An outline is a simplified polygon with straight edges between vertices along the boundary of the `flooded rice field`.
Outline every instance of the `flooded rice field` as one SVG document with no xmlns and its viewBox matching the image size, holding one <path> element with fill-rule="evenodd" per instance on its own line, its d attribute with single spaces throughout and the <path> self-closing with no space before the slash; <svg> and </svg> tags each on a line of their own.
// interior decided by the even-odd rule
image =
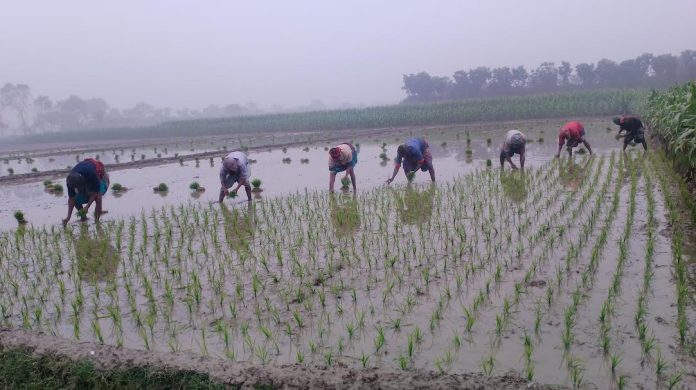
<svg viewBox="0 0 696 390">
<path fill-rule="evenodd" d="M 356 170 L 359 191 L 383 185 L 393 170 L 393 160 L 398 144 L 411 136 L 425 135 L 431 146 L 438 181 L 447 181 L 464 173 L 486 168 L 488 158 L 494 168 L 499 167 L 499 145 L 507 130 L 482 127 L 438 130 L 391 132 L 351 139 L 360 147 L 359 160 Z M 139 216 L 142 210 L 191 202 L 216 202 L 220 186 L 218 176 L 221 159 L 228 151 L 221 150 L 214 158 L 187 159 L 179 162 L 111 171 L 111 182 L 123 185 L 129 191 L 118 194 L 111 191 L 104 197 L 104 208 L 109 212 L 103 219 Z M 272 142 L 301 142 L 292 147 L 278 147 L 257 141 L 265 146 L 248 151 L 249 156 L 254 162 L 251 166 L 251 176 L 262 181 L 262 191 L 254 195 L 259 199 L 294 193 L 298 191 L 328 189 L 327 149 L 333 143 L 322 140 L 316 135 L 308 136 L 310 140 L 298 141 L 295 137 L 306 137 L 298 134 L 286 137 L 274 136 Z M 65 173 L 29 180 L 23 180 L 15 184 L 11 182 L 0 184 L 0 230 L 16 227 L 13 212 L 20 209 L 28 222 L 36 226 L 56 224 L 67 214 L 66 193 L 52 193 L 46 190 L 43 183 L 46 178 L 64 186 Z M 552 159 L 556 149 L 556 123 L 539 122 L 521 124 L 531 141 L 528 145 L 527 166 L 534 167 Z M 593 130 L 594 152 L 603 153 L 616 149 L 618 142 L 602 126 L 604 122 L 588 123 L 587 128 Z M 164 182 L 170 188 L 166 193 L 154 194 L 152 188 Z M 430 182 L 428 174 L 420 172 L 415 179 L 416 183 Z M 205 188 L 205 192 L 194 192 L 188 188 L 193 181 Z M 75 154 L 62 155 L 71 164 L 75 164 Z M 404 175 L 400 173 L 394 184 L 406 182 Z M 161 152 L 165 149 L 161 146 L 147 146 L 151 152 L 154 148 Z M 241 197 L 230 202 L 243 203 L 244 193 Z M 96 156 L 82 153 L 79 158 Z"/>
<path fill-rule="evenodd" d="M 556 131 L 552 127 L 525 129 L 530 143 L 526 172 L 499 171 L 498 145 L 505 130 L 474 132 L 434 130 L 426 134 L 431 144 L 438 183 L 432 185 L 424 172 L 409 186 L 402 173 L 391 187 L 383 186 L 394 165 L 382 161 L 383 143 L 390 158 L 407 134 L 390 133 L 361 139 L 357 173 L 358 193 L 328 195 L 326 142 L 253 152 L 252 178 L 261 178 L 264 191 L 251 203 L 238 199 L 217 205 L 219 158 L 113 172 L 112 180 L 130 188 L 121 197 L 105 197 L 106 216 L 101 224 L 72 223 L 64 230 L 59 224 L 65 210 L 65 198 L 45 193 L 41 182 L 2 186 L 0 250 L 0 319 L 4 325 L 49 333 L 75 341 L 88 341 L 146 350 L 181 351 L 261 364 L 305 364 L 501 374 L 512 370 L 529 381 L 589 388 L 695 388 L 694 361 L 681 347 L 692 313 L 674 307 L 684 293 L 674 287 L 674 246 L 669 231 L 667 192 L 663 191 L 661 166 L 650 153 L 617 153 L 617 142 L 601 127 L 588 135 L 597 156 L 579 155 L 554 161 Z M 31 224 L 14 230 L 13 210 L 22 208 Z M 162 181 L 170 187 L 166 196 L 155 194 L 151 188 Z M 207 189 L 193 194 L 188 185 L 195 180 Z"/>
</svg>

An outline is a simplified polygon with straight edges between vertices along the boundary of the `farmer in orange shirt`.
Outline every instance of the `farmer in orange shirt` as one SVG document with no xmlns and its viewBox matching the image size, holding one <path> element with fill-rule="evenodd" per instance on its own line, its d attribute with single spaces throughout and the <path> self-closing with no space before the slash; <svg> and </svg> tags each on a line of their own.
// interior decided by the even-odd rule
<svg viewBox="0 0 696 390">
<path fill-rule="evenodd" d="M 585 130 L 582 124 L 578 121 L 571 121 L 562 126 L 559 132 L 558 141 L 558 149 L 555 157 L 558 158 L 565 143 L 570 158 L 572 155 L 572 148 L 577 147 L 582 142 L 591 155 L 593 153 L 590 145 L 585 138 Z"/>
</svg>

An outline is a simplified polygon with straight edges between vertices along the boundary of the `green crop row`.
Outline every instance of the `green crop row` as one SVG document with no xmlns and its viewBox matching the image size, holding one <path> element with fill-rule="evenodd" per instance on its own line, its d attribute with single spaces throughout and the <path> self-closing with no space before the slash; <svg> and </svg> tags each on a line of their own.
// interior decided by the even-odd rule
<svg viewBox="0 0 696 390">
<path fill-rule="evenodd" d="M 669 153 L 681 171 L 686 174 L 687 178 L 694 179 L 696 175 L 696 80 L 664 91 L 654 91 L 650 94 L 645 109 L 645 118 L 647 123 L 663 141 Z"/>
<path fill-rule="evenodd" d="M 408 104 L 349 109 L 293 113 L 288 113 L 170 122 L 151 127 L 121 128 L 117 129 L 64 132 L 38 136 L 42 141 L 51 140 L 59 141 L 107 139 L 125 139 L 144 136 L 159 137 L 269 132 L 319 131 L 416 126 L 447 125 L 486 121 L 521 120 L 527 119 L 605 115 L 636 112 L 641 108 L 648 94 L 646 90 L 601 90 L 596 91 L 572 92 L 443 102 L 424 104 Z"/>
</svg>

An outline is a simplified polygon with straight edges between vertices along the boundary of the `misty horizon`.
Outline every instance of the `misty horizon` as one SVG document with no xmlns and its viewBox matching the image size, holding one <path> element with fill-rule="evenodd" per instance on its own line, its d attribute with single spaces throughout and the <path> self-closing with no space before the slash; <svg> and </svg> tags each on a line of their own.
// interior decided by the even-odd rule
<svg viewBox="0 0 696 390">
<path fill-rule="evenodd" d="M 253 103 L 264 108 L 292 109 L 320 102 L 327 108 L 395 104 L 407 97 L 402 89 L 403 75 L 421 72 L 450 77 L 457 70 L 482 66 L 536 66 L 544 62 L 596 62 L 604 58 L 621 60 L 647 53 L 679 55 L 682 50 L 692 49 L 696 26 L 690 20 L 696 9 L 694 2 L 672 0 L 664 2 L 596 1 L 575 1 L 561 4 L 547 0 L 534 1 L 527 4 L 500 0 L 475 5 L 451 1 L 425 5 L 415 2 L 329 4 L 313 2 L 235 4 L 210 2 L 192 4 L 184 2 L 144 3 L 129 1 L 110 4 L 83 2 L 64 4 L 33 1 L 4 4 L 5 22 L 0 28 L 0 46 L 4 53 L 0 68 L 0 82 L 29 84 L 35 94 L 62 100 L 70 95 L 104 98 L 111 106 L 122 109 L 143 102 L 160 107 L 200 109 L 210 105 Z"/>
</svg>

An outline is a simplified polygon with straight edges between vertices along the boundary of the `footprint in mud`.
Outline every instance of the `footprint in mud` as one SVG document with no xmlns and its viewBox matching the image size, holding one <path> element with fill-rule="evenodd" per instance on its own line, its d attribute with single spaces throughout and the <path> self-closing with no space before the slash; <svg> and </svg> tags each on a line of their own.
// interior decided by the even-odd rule
<svg viewBox="0 0 696 390">
<path fill-rule="evenodd" d="M 541 288 L 546 287 L 547 284 L 545 280 L 534 280 L 528 283 L 528 285 L 532 287 L 537 287 Z"/>
</svg>

